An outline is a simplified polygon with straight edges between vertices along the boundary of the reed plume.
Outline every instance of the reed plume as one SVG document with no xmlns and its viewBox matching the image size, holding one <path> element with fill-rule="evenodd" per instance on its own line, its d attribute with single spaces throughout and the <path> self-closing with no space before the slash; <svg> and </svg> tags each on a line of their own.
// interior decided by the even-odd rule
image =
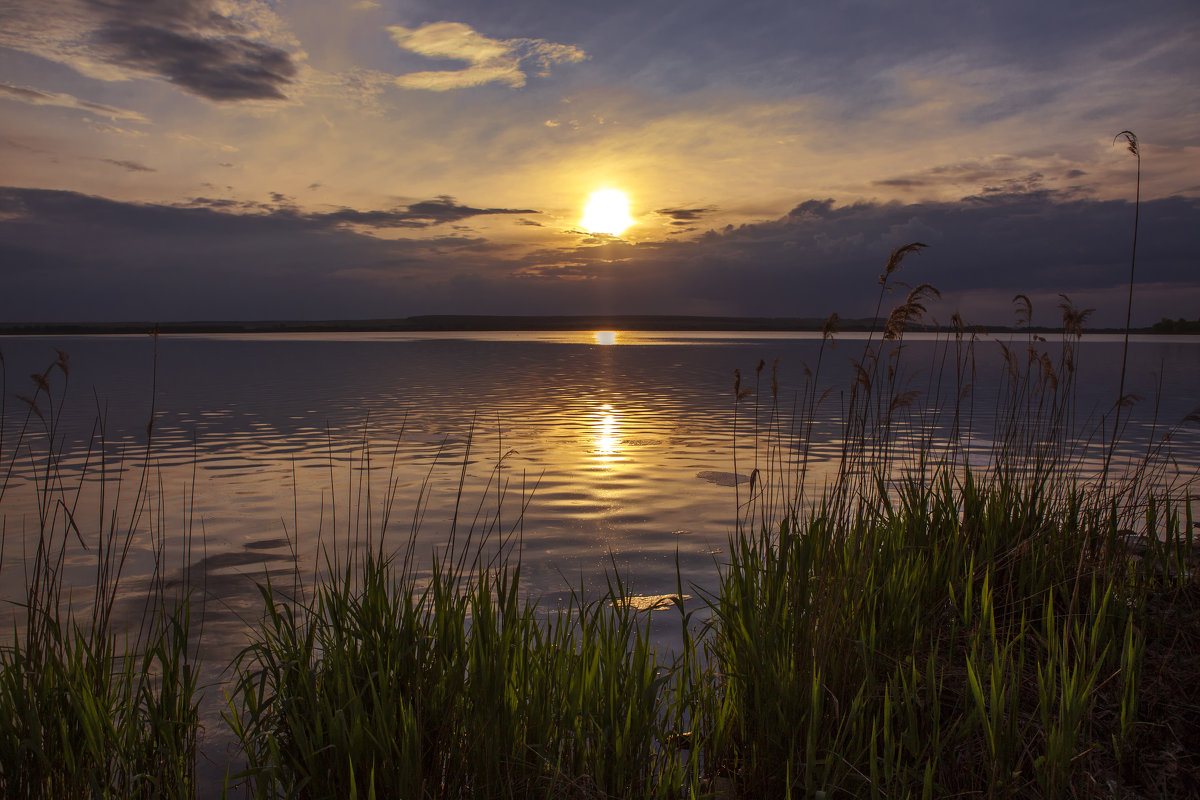
<svg viewBox="0 0 1200 800">
<path fill-rule="evenodd" d="M 1131 255 L 1129 284 L 1120 376 L 1116 407 L 1114 411 L 1114 423 L 1113 432 L 1105 459 L 1101 480 L 1102 485 L 1107 476 L 1111 460 L 1120 431 L 1120 409 L 1127 403 L 1124 391 L 1128 353 L 1129 331 L 1130 327 L 1136 258 L 1137 239 L 1140 213 L 1140 148 L 1138 139 L 1132 131 L 1125 130 L 1114 136 L 1114 146 L 1118 140 L 1124 139 L 1128 150 L 1136 159 L 1137 168 L 1135 187 L 1135 211 L 1133 237 Z"/>
</svg>

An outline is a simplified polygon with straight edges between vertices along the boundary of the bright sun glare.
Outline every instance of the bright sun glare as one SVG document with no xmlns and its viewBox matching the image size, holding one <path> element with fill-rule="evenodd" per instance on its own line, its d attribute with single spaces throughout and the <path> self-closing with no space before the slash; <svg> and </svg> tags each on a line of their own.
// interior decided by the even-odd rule
<svg viewBox="0 0 1200 800">
<path fill-rule="evenodd" d="M 619 235 L 635 223 L 634 219 L 630 216 L 630 203 L 626 193 L 615 189 L 602 189 L 591 193 L 579 224 L 589 232 Z"/>
</svg>

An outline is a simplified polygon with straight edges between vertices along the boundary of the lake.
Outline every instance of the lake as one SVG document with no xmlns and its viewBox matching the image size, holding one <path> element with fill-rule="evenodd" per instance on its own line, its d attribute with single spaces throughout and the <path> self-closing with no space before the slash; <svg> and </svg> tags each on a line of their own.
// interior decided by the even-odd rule
<svg viewBox="0 0 1200 800">
<path fill-rule="evenodd" d="M 203 597 L 205 652 L 215 681 L 258 614 L 256 581 L 321 572 L 324 553 L 343 553 L 350 540 L 379 542 L 392 553 L 413 539 L 419 559 L 445 544 L 453 526 L 464 546 L 491 530 L 520 552 L 524 589 L 551 604 L 573 588 L 596 589 L 615 566 L 638 597 L 673 593 L 679 573 L 686 587 L 711 588 L 756 465 L 796 476 L 795 452 L 770 450 L 807 398 L 815 398 L 805 482 L 816 491 L 836 472 L 841 452 L 842 414 L 868 335 L 840 334 L 824 346 L 818 333 L 499 333 L 216 335 L 16 337 L 0 339 L 6 370 L 3 464 L 12 468 L 0 506 L 4 527 L 0 598 L 18 601 L 25 586 L 25 565 L 37 537 L 38 478 L 46 463 L 47 437 L 35 415 L 20 447 L 15 444 L 29 407 L 14 395 L 34 393 L 29 375 L 55 362 L 57 347 L 69 354 L 69 379 L 50 374 L 54 413 L 42 394 L 38 408 L 54 423 L 63 485 L 82 487 L 77 513 L 86 550 L 75 546 L 66 562 L 66 581 L 81 592 L 93 579 L 100 486 L 111 508 L 120 477 L 119 518 L 127 519 L 146 460 L 146 428 L 153 413 L 151 503 L 140 524 L 124 579 L 132 608 L 153 567 L 153 541 L 162 536 L 174 576 L 188 572 Z M 1200 461 L 1200 427 L 1179 423 L 1200 404 L 1200 338 L 1133 336 L 1126 390 L 1137 395 L 1114 464 L 1129 464 L 1173 427 L 1166 480 L 1194 481 Z M 939 355 L 953 338 L 908 334 L 896 386 L 914 394 L 903 418 L 947 434 L 954 399 L 971 412 L 958 438 L 973 443 L 972 463 L 984 465 L 1006 372 L 1001 347 L 989 336 L 976 342 L 970 392 L 959 391 L 952 364 Z M 1090 334 L 1079 344 L 1075 408 L 1082 470 L 1094 469 L 1100 446 L 1095 424 L 1116 398 L 1122 337 Z M 1022 358 L 1029 340 L 1024 334 L 999 334 Z M 734 403 L 735 368 L 748 395 Z M 107 480 L 99 480 L 99 453 L 105 453 Z M 1037 343 L 1057 359 L 1058 344 Z M 820 360 L 815 389 L 806 382 Z"/>
<path fill-rule="evenodd" d="M 60 348 L 70 355 L 69 386 L 53 375 L 66 466 L 78 466 L 97 418 L 102 418 L 109 459 L 122 456 L 127 485 L 140 473 L 152 400 L 155 414 L 153 454 L 170 520 L 180 518 L 186 494 L 193 524 L 203 526 L 205 557 L 218 574 L 257 574 L 280 559 L 290 561 L 289 538 L 302 562 L 314 557 L 318 530 L 326 540 L 367 529 L 365 493 L 370 484 L 372 526 L 379 528 L 379 503 L 390 479 L 396 490 L 389 535 L 398 547 L 405 542 L 424 486 L 420 532 L 429 547 L 445 538 L 454 515 L 464 457 L 469 458 L 458 523 L 496 514 L 497 464 L 502 458 L 500 527 L 509 528 L 524 503 L 523 570 L 529 590 L 540 593 L 596 582 L 613 562 L 650 595 L 673 588 L 677 552 L 686 579 L 703 581 L 735 523 L 734 473 L 746 477 L 755 465 L 755 441 L 762 450 L 769 418 L 772 366 L 777 358 L 778 404 L 785 419 L 807 392 L 804 371 L 815 369 L 822 339 L 816 333 L 504 333 L 216 335 L 162 336 L 156 346 L 149 336 L 21 337 L 0 341 L 7 367 L 6 463 L 26 408 L 13 394 L 32 394 L 28 374 L 46 369 Z M 1195 337 L 1132 337 L 1127 391 L 1138 395 L 1120 451 L 1132 456 L 1200 405 L 1200 340 Z M 817 391 L 832 389 L 818 407 L 809 462 L 810 482 L 819 484 L 840 457 L 841 409 L 867 334 L 841 334 L 823 354 Z M 1077 405 L 1083 430 L 1111 406 L 1119 378 L 1120 337 L 1096 335 L 1082 341 Z M 33 483 L 29 453 L 19 458 L 1 507 L 6 523 L 4 595 L 13 591 L 23 515 L 28 533 Z M 996 342 L 977 342 L 973 429 L 986 444 L 1003 365 Z M 909 387 L 930 405 L 935 336 L 910 333 L 904 358 Z M 1183 428 L 1172 445 L 1182 467 L 1196 467 L 1195 428 Z M 734 406 L 735 368 L 752 395 Z M 1017 349 L 1024 349 L 1024 336 L 1000 334 Z M 182 522 L 166 531 L 168 539 L 182 536 Z M 36 437 L 30 440 L 34 455 L 46 448 Z"/>
</svg>

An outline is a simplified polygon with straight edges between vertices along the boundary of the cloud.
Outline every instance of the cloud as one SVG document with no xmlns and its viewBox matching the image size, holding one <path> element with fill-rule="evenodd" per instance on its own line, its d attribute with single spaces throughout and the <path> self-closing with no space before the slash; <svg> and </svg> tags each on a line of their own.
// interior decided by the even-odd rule
<svg viewBox="0 0 1200 800">
<path fill-rule="evenodd" d="M 1126 201 L 1099 201 L 1043 190 L 1025 192 L 980 194 L 950 202 L 888 203 L 866 202 L 838 206 L 830 199 L 806 200 L 778 219 L 709 231 L 698 237 L 636 244 L 597 241 L 530 253 L 516 271 L 527 281 L 553 281 L 556 266 L 568 267 L 574 276 L 588 271 L 596 279 L 591 298 L 558 299 L 559 308 L 571 307 L 574 313 L 658 313 L 822 317 L 835 310 L 844 316 L 866 316 L 873 312 L 873 286 L 892 248 L 916 240 L 933 245 L 908 263 L 896 277 L 911 284 L 929 282 L 942 291 L 944 301 L 934 312 L 944 323 L 955 310 L 977 323 L 1009 323 L 1009 299 L 1019 291 L 1034 298 L 1037 324 L 1057 324 L 1057 293 L 1064 292 L 1098 309 L 1093 324 L 1113 327 L 1123 321 L 1133 207 Z M 1146 325 L 1164 315 L 1193 317 L 1200 293 L 1194 265 L 1200 261 L 1200 245 L 1188 228 L 1200 225 L 1200 199 L 1175 197 L 1142 203 L 1134 323 Z M 597 298 L 618 298 L 601 307 Z"/>
<path fill-rule="evenodd" d="M 578 63 L 586 58 L 585 52 L 578 47 L 551 43 L 544 40 L 522 38 L 503 40 L 488 38 L 462 23 L 442 21 L 426 24 L 414 29 L 398 25 L 387 27 L 393 40 L 401 48 L 425 57 L 448 59 L 467 62 L 469 67 L 458 70 L 436 70 L 409 73 L 395 77 L 395 83 L 400 87 L 440 91 L 477 86 L 493 82 L 515 87 L 524 86 L 530 66 L 541 76 L 547 75 L 551 65 L 562 63 Z"/>
<path fill-rule="evenodd" d="M 672 220 L 671 225 L 678 226 L 686 226 L 693 222 L 697 221 L 703 216 L 714 211 L 714 207 L 706 208 L 667 208 L 655 210 L 655 213 L 668 217 Z"/>
<path fill-rule="evenodd" d="M 147 135 L 145 131 L 119 127 L 94 120 L 89 122 L 89 127 L 96 132 L 134 138 L 141 138 Z"/>
<path fill-rule="evenodd" d="M 35 105 L 61 107 L 90 112 L 106 117 L 111 120 L 122 120 L 148 124 L 149 120 L 143 115 L 134 111 L 82 100 L 69 94 L 48 92 L 26 87 L 17 86 L 0 82 L 0 97 Z"/>
<path fill-rule="evenodd" d="M 596 280 L 598 276 L 593 264 L 584 263 L 557 263 L 555 264 L 539 264 L 521 267 L 513 272 L 513 276 L 517 278 L 563 280 L 575 281 L 590 280 Z"/>
<path fill-rule="evenodd" d="M 520 247 L 464 234 L 436 235 L 447 225 L 480 214 L 529 214 L 519 210 L 472 207 L 445 197 L 390 209 L 307 212 L 292 207 L 227 199 L 196 198 L 183 207 L 125 203 L 64 191 L 0 188 L 0 318 L 9 320 L 330 318 L 387 317 L 437 313 L 688 314 L 777 317 L 868 316 L 879 293 L 875 282 L 893 248 L 915 240 L 931 245 L 893 277 L 914 284 L 929 282 L 941 290 L 944 301 L 931 312 L 944 323 L 957 310 L 971 323 L 1010 323 L 1010 300 L 1018 291 L 1034 298 L 1034 324 L 1056 324 L 1059 291 L 1097 312 L 1091 321 L 1100 327 L 1124 322 L 1133 204 L 1072 197 L 1044 190 L 1006 194 L 978 194 L 952 202 L 836 204 L 823 198 L 804 201 L 776 219 L 645 242 L 572 237 L 567 245 Z M 1176 197 L 1142 201 L 1134 325 L 1148 325 L 1163 316 L 1194 318 L 1200 295 L 1195 267 L 1200 261 L 1200 199 Z M 387 229 L 414 230 L 414 238 L 377 235 Z M 545 243 L 565 240 L 548 232 Z"/>
<path fill-rule="evenodd" d="M 324 214 L 310 215 L 310 219 L 333 225 L 354 224 L 377 228 L 421 228 L 459 221 L 473 216 L 507 214 L 535 214 L 540 212 L 531 209 L 475 208 L 456 204 L 453 197 L 442 196 L 437 199 L 415 203 L 405 207 L 388 210 L 360 211 L 346 208 Z"/>
<path fill-rule="evenodd" d="M 163 79 L 187 92 L 213 101 L 276 100 L 285 98 L 284 90 L 297 76 L 298 44 L 283 32 L 277 17 L 260 3 L 207 0 L 173 0 L 149 3 L 132 0 L 45 0 L 39 3 L 19 3 L 0 11 L 0 45 L 68 65 L 87 76 L 113 82 L 147 75 Z"/>
<path fill-rule="evenodd" d="M 182 208 L 206 208 L 241 212 L 249 214 L 270 215 L 300 223 L 312 230 L 357 226 L 374 229 L 405 228 L 418 229 L 456 222 L 476 216 L 520 214 L 538 214 L 534 209 L 476 208 L 458 204 L 453 197 L 446 196 L 389 209 L 363 211 L 349 208 L 342 208 L 328 212 L 301 212 L 290 197 L 280 192 L 270 192 L 269 197 L 274 205 L 249 201 L 197 197 L 175 207 Z M 527 221 L 523 224 L 538 224 Z"/>
<path fill-rule="evenodd" d="M 418 298 L 436 286 L 465 275 L 486 273 L 499 248 L 482 239 L 457 235 L 401 239 L 379 238 L 337 225 L 323 215 L 306 215 L 261 204 L 251 210 L 237 201 L 211 199 L 187 208 L 122 202 L 65 191 L 0 188 L 0 258 L 6 266 L 0 278 L 0 317 L 7 320 L 198 319 L 294 318 L 394 316 L 420 312 L 424 306 L 404 300 L 407 285 Z M 22 306 L 18 298 L 29 298 L 32 290 L 58 285 L 57 301 Z M 87 237 L 77 235 L 87 225 Z"/>
<path fill-rule="evenodd" d="M 132 172 L 156 172 L 156 169 L 146 166 L 138 162 L 129 160 L 122 160 L 107 158 L 100 160 L 115 165 Z"/>
<path fill-rule="evenodd" d="M 162 28 L 120 20 L 108 23 L 97 32 L 95 39 L 100 44 L 109 62 L 159 76 L 191 93 L 215 101 L 259 99 L 286 99 L 282 89 L 291 82 L 298 69 L 287 51 L 249 40 L 239 35 L 213 35 L 211 31 Z"/>
</svg>

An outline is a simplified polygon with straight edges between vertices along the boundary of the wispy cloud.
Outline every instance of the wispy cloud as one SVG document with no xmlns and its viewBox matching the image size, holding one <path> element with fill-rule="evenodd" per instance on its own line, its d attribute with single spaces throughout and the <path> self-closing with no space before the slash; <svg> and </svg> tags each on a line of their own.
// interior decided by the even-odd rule
<svg viewBox="0 0 1200 800">
<path fill-rule="evenodd" d="M 411 28 L 398 25 L 387 28 L 393 40 L 402 48 L 425 57 L 449 59 L 467 62 L 470 66 L 459 70 L 439 70 L 415 72 L 397 76 L 394 82 L 401 87 L 439 91 L 477 86 L 494 82 L 516 87 L 525 86 L 528 71 L 532 68 L 539 77 L 547 75 L 552 64 L 577 63 L 587 58 L 586 53 L 578 47 L 553 43 L 538 39 L 521 38 L 504 40 L 488 38 L 462 23 L 442 21 Z"/>
<path fill-rule="evenodd" d="M 153 168 L 132 160 L 125 160 L 105 158 L 101 160 L 106 162 L 132 172 L 153 172 L 158 171 Z"/>
<path fill-rule="evenodd" d="M 0 98 L 15 100 L 33 105 L 63 107 L 92 113 L 106 117 L 111 120 L 120 120 L 144 123 L 149 123 L 148 119 L 138 112 L 83 100 L 70 94 L 50 92 L 0 82 Z"/>
</svg>

